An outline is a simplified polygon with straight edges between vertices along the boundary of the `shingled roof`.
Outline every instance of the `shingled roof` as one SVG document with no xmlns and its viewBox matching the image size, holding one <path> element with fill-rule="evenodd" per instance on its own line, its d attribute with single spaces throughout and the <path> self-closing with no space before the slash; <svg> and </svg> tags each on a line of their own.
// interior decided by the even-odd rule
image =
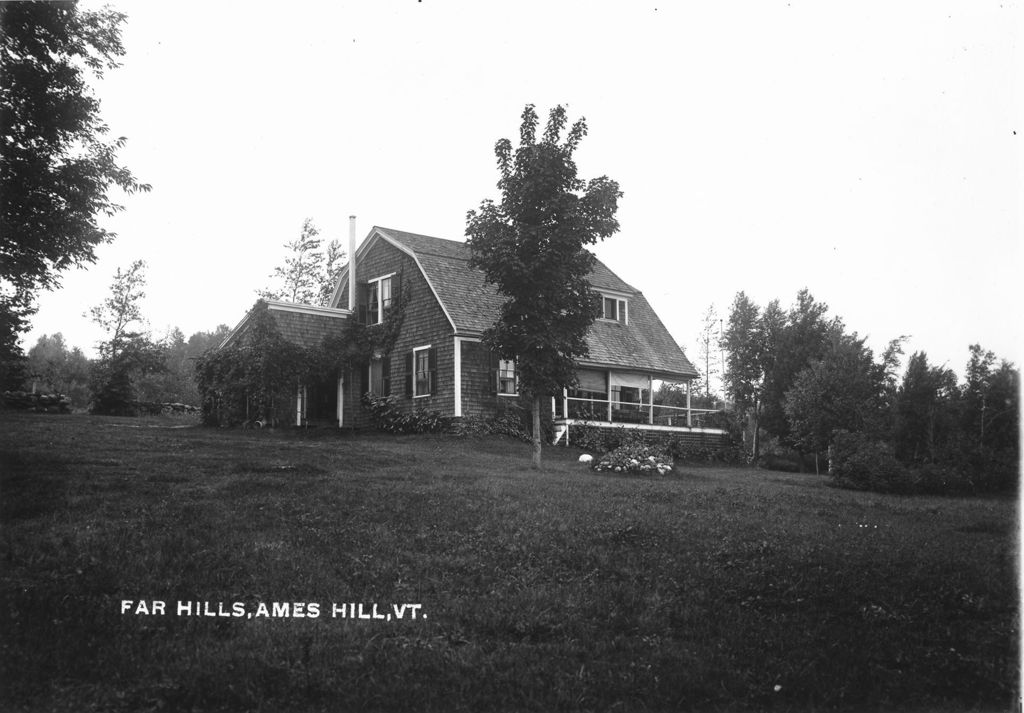
<svg viewBox="0 0 1024 713">
<path fill-rule="evenodd" d="M 580 364 L 631 369 L 669 378 L 698 376 L 696 371 L 641 293 L 623 280 L 596 258 L 590 280 L 595 289 L 621 293 L 628 296 L 628 325 L 606 320 L 596 320 L 586 338 L 591 355 Z M 427 236 L 376 226 L 370 236 L 378 235 L 413 254 L 453 323 L 456 334 L 479 334 L 492 325 L 500 311 L 504 299 L 492 285 L 486 283 L 482 271 L 469 268 L 470 249 L 466 243 Z"/>
<path fill-rule="evenodd" d="M 318 346 L 326 336 L 339 336 L 345 319 L 352 314 L 347 310 L 292 303 L 273 300 L 260 300 L 222 342 L 221 347 L 237 341 L 246 333 L 247 324 L 256 310 L 263 306 L 273 318 L 282 336 L 299 346 L 309 348 Z"/>
</svg>

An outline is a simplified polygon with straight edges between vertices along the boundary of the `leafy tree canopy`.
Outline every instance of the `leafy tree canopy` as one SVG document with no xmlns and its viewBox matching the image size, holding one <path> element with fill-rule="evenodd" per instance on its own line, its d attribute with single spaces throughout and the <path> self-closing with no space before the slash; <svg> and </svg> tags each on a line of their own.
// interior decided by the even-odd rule
<svg viewBox="0 0 1024 713">
<path fill-rule="evenodd" d="M 577 120 L 562 139 L 567 123 L 566 109 L 558 105 L 550 111 L 546 126 L 538 139 L 539 118 L 532 104 L 522 112 L 519 147 L 514 150 L 509 139 L 498 140 L 495 149 L 500 177 L 497 185 L 502 195 L 500 202 L 483 201 L 478 210 L 468 211 L 466 232 L 472 252 L 471 264 L 484 272 L 486 278 L 506 298 L 496 323 L 484 333 L 484 342 L 503 357 L 516 359 L 521 390 L 534 398 L 534 464 L 540 467 L 539 398 L 561 390 L 575 379 L 575 359 L 587 355 L 586 334 L 597 315 L 598 306 L 587 279 L 595 260 L 586 247 L 613 235 L 620 227 L 615 217 L 620 191 L 616 182 L 604 176 L 586 182 L 578 177 L 573 155 L 588 130 L 584 119 Z"/>
<path fill-rule="evenodd" d="M 787 441 L 790 435 L 789 421 L 784 410 L 785 393 L 791 388 L 800 372 L 813 360 L 821 358 L 825 351 L 831 329 L 842 327 L 838 319 L 830 321 L 826 319 L 827 305 L 816 300 L 806 288 L 798 292 L 796 303 L 784 314 L 775 302 L 769 305 L 762 317 L 762 336 L 765 352 L 763 363 L 765 376 L 763 385 L 764 399 L 763 425 L 769 433 Z"/>
<path fill-rule="evenodd" d="M 145 296 L 145 262 L 137 259 L 126 269 L 118 268 L 111 284 L 109 295 L 100 305 L 93 307 L 90 311 L 93 320 L 107 332 L 108 338 L 98 345 L 100 358 L 93 368 L 91 387 L 93 394 L 92 412 L 97 413 L 117 414 L 127 413 L 128 403 L 136 398 L 139 379 L 146 375 L 165 371 L 164 351 L 161 345 L 152 342 L 142 312 L 141 302 Z"/>
<path fill-rule="evenodd" d="M 146 262 L 137 259 L 126 269 L 118 268 L 111 284 L 109 296 L 99 305 L 91 308 L 90 313 L 93 321 L 107 332 L 109 339 L 99 344 L 100 357 L 105 359 L 114 358 L 124 349 L 127 343 L 142 337 L 149 337 L 142 331 L 132 331 L 145 328 L 141 302 L 144 297 Z"/>
<path fill-rule="evenodd" d="M 308 217 L 304 222 L 298 238 L 284 245 L 289 252 L 283 265 L 276 267 L 270 277 L 277 286 L 257 291 L 261 299 L 280 300 L 305 304 L 326 305 L 332 295 L 346 255 L 338 240 L 333 240 L 323 247 L 320 231 Z"/>
<path fill-rule="evenodd" d="M 952 446 L 956 436 L 955 424 L 959 393 L 956 376 L 952 371 L 943 367 L 929 365 L 926 352 L 915 352 L 909 359 L 896 399 L 894 441 L 896 456 L 906 461 L 937 461 L 948 446 Z"/>
<path fill-rule="evenodd" d="M 139 183 L 128 169 L 116 163 L 116 153 L 126 139 L 107 140 L 109 129 L 100 116 L 100 104 L 88 87 L 87 74 L 100 78 L 105 71 L 119 66 L 116 59 L 124 54 L 119 28 L 126 16 L 113 10 L 83 11 L 73 2 L 13 2 L 0 4 L 0 73 L 0 274 L 8 291 L 30 292 L 55 286 L 62 270 L 95 261 L 94 247 L 116 236 L 96 223 L 98 214 L 111 215 L 124 209 L 107 196 L 112 185 L 128 193 L 151 190 L 149 185 Z"/>
<path fill-rule="evenodd" d="M 95 261 L 95 247 L 114 238 L 115 234 L 97 225 L 97 215 L 111 215 L 123 209 L 107 196 L 112 185 L 128 193 L 151 190 L 115 160 L 126 139 L 107 140 L 108 128 L 100 119 L 100 104 L 88 88 L 87 76 L 101 77 L 104 71 L 118 67 L 116 59 L 124 54 L 119 28 L 126 16 L 110 10 L 80 11 L 75 2 L 0 2 L 0 381 L 4 387 L 14 387 L 24 376 L 24 357 L 18 344 L 18 335 L 28 329 L 37 290 L 56 287 L 61 271 Z"/>
<path fill-rule="evenodd" d="M 727 354 L 726 358 L 724 383 L 727 396 L 741 409 L 752 408 L 760 401 L 760 390 L 764 377 L 763 359 L 765 350 L 761 320 L 760 309 L 743 291 L 735 295 L 726 329 L 723 335 L 723 346 Z"/>
<path fill-rule="evenodd" d="M 891 343 L 880 361 L 876 363 L 872 352 L 856 333 L 845 334 L 838 320 L 833 323 L 821 356 L 814 359 L 798 373 L 784 399 L 784 410 L 789 421 L 792 443 L 802 450 L 816 453 L 826 450 L 837 430 L 867 433 L 878 436 L 887 432 L 885 418 L 888 412 L 889 374 L 898 353 L 900 339 Z"/>
</svg>

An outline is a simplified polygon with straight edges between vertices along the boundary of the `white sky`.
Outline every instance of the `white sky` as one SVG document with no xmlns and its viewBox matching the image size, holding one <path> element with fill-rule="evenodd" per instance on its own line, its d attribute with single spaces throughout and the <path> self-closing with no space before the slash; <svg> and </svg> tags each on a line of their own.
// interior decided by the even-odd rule
<svg viewBox="0 0 1024 713">
<path fill-rule="evenodd" d="M 890 338 L 909 333 L 907 352 L 921 350 L 960 373 L 974 341 L 1019 364 L 1022 357 L 1018 286 L 1022 230 L 1021 11 L 1017 2 L 675 2 L 557 2 L 473 3 L 442 0 L 344 3 L 122 2 L 114 6 L 128 14 L 123 65 L 96 87 L 112 135 L 129 137 L 120 159 L 154 191 L 126 198 L 127 211 L 106 224 L 120 234 L 89 269 L 67 274 L 60 291 L 43 295 L 25 349 L 43 333 L 63 332 L 69 343 L 89 350 L 102 335 L 81 315 L 104 298 L 115 269 L 141 257 L 149 263 L 146 311 L 156 337 L 176 325 L 187 335 L 240 320 L 308 216 L 327 239 L 347 237 L 347 215 L 357 214 L 360 240 L 374 224 L 462 240 L 466 211 L 498 193 L 493 145 L 498 138 L 517 139 L 522 106 L 534 102 L 543 118 L 554 103 L 567 104 L 571 120 L 585 115 L 590 131 L 576 154 L 582 178 L 606 174 L 621 184 L 620 233 L 596 248 L 600 258 L 646 296 L 693 361 L 701 316 L 712 301 L 723 318 L 737 290 L 764 304 L 777 296 L 787 308 L 805 285 L 879 352 Z"/>
</svg>

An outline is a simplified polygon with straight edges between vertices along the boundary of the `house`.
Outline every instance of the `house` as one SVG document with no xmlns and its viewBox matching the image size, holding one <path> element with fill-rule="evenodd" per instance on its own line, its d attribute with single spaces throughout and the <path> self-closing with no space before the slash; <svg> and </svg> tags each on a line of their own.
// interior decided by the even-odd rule
<svg viewBox="0 0 1024 713">
<path fill-rule="evenodd" d="M 494 416 L 520 404 L 514 360 L 498 360 L 481 342 L 481 334 L 494 322 L 504 298 L 485 282 L 481 271 L 469 268 L 470 249 L 465 243 L 374 226 L 343 271 L 328 308 L 271 301 L 265 303 L 283 336 L 302 346 L 316 346 L 324 337 L 340 334 L 346 320 L 358 320 L 372 327 L 382 324 L 401 294 L 404 298 L 403 319 L 389 354 L 376 353 L 367 367 L 317 383 L 297 384 L 293 405 L 296 424 L 318 422 L 357 427 L 368 424 L 368 415 L 359 402 L 364 393 L 394 396 L 396 408 L 436 410 L 449 417 Z M 721 430 L 701 428 L 703 410 L 655 405 L 652 398 L 661 380 L 685 385 L 689 405 L 689 384 L 698 374 L 639 290 L 625 282 L 598 260 L 589 279 L 601 299 L 602 312 L 588 333 L 589 356 L 578 363 L 576 387 L 550 399 L 558 440 L 574 425 L 585 423 L 615 424 L 631 428 L 721 434 Z M 225 345 L 243 335 L 250 312 L 225 341 Z M 350 283 L 353 263 L 356 278 Z"/>
</svg>

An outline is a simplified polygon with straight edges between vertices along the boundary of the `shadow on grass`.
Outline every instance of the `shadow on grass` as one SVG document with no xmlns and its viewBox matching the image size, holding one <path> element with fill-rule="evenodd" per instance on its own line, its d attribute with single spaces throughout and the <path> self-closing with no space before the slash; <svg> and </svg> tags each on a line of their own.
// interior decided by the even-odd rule
<svg viewBox="0 0 1024 713">
<path fill-rule="evenodd" d="M 52 514 L 66 506 L 66 493 L 69 482 L 68 474 L 69 466 L 59 458 L 35 453 L 5 451 L 0 451 L 0 521 L 6 523 L 17 520 L 39 518 Z"/>
</svg>

